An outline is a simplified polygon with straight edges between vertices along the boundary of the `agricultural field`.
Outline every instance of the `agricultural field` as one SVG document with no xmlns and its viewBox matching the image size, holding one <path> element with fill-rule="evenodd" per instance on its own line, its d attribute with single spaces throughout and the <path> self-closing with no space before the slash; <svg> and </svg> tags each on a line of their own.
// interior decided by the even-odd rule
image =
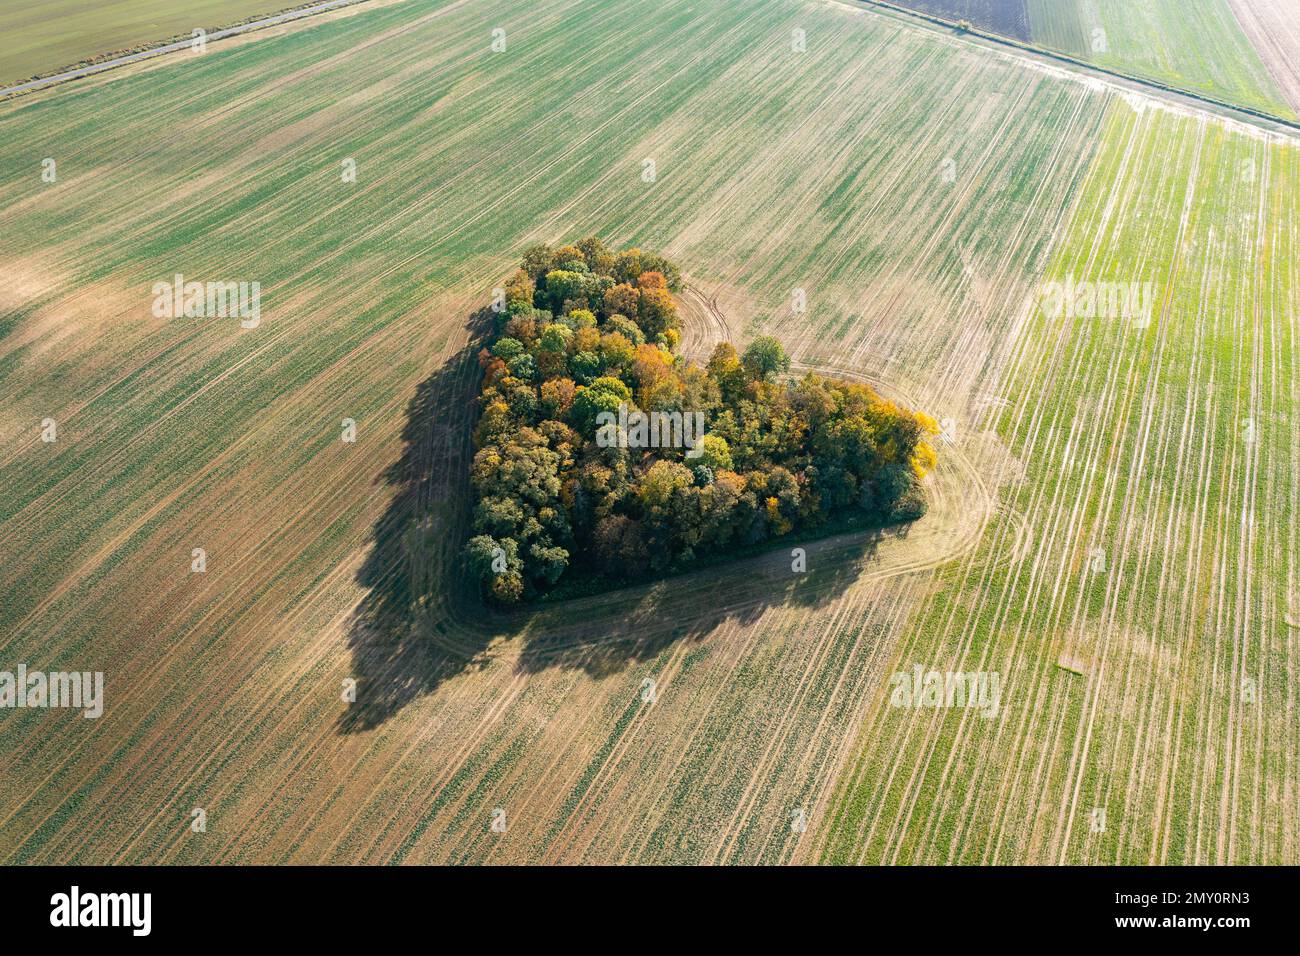
<svg viewBox="0 0 1300 956">
<path fill-rule="evenodd" d="M 1126 74 L 1289 119 L 1296 119 L 1294 41 L 1300 17 L 1286 0 L 1144 0 L 897 0 L 895 5 L 955 21 L 964 19 L 978 29 L 1023 41 Z"/>
<path fill-rule="evenodd" d="M 1026 0 L 905 0 L 898 5 L 954 21 L 964 20 L 980 29 L 1021 40 L 1030 40 Z"/>
<path fill-rule="evenodd" d="M 0 863 L 1300 862 L 1296 670 L 1300 639 L 1293 341 L 1300 290 L 1296 143 L 1040 65 L 853 4 L 797 0 L 611 0 L 596 19 L 582 0 L 404 0 L 355 8 L 0 104 L 0 661 L 106 673 L 103 717 L 30 710 L 0 716 Z M 471 595 L 463 566 L 473 396 L 487 304 L 525 246 L 592 235 L 663 251 L 686 269 L 684 352 L 700 360 L 716 341 L 778 335 L 796 366 L 868 383 L 945 423 L 928 515 L 910 529 L 808 543 L 808 573 L 793 573 L 789 550 L 538 610 L 488 611 Z M 997 713 L 892 708 L 890 675 L 913 667 L 997 671 L 1005 678 Z M 1148 325 L 1054 317 L 1040 307 L 1045 282 L 1150 281 L 1157 303 Z M 158 318 L 153 287 L 174 277 L 261 283 L 260 320 Z"/>
<path fill-rule="evenodd" d="M 1286 118 L 1295 118 L 1295 112 L 1283 96 L 1263 60 L 1238 23 L 1229 0 L 1154 0 L 1137 4 L 1128 0 L 1027 0 L 1031 37 L 1035 42 L 1096 64 Z"/>
<path fill-rule="evenodd" d="M 1053 316 L 1035 303 L 989 387 L 1000 399 L 983 417 L 1023 471 L 1004 500 L 1034 531 L 1034 545 L 1022 560 L 981 568 L 970 559 L 947 569 L 946 600 L 926 607 L 901 644 L 898 663 L 941 660 L 943 668 L 999 671 L 1014 702 L 993 721 L 958 712 L 910 713 L 878 707 L 865 725 L 862 750 L 841 786 L 820 848 L 830 861 L 991 863 L 1032 859 L 1054 863 L 1276 863 L 1297 854 L 1297 609 L 1294 353 L 1299 299 L 1296 220 L 1298 148 L 1166 111 L 1118 106 L 1108 117 L 1103 142 L 1044 281 L 1151 283 L 1150 315 L 1090 319 Z M 1019 527 L 1009 522 L 986 537 L 995 553 L 1019 547 Z"/>
<path fill-rule="evenodd" d="M 0 86 L 43 74 L 89 59 L 190 33 L 195 27 L 210 30 L 236 23 L 256 14 L 276 12 L 297 5 L 290 0 L 191 0 L 181 5 L 168 0 L 102 0 L 88 6 L 85 0 L 43 0 L 39 3 L 12 3 L 0 7 L 0 35 L 5 39 L 0 49 Z"/>
<path fill-rule="evenodd" d="M 1265 64 L 1293 113 L 1300 113 L 1300 6 L 1283 0 L 1228 0 L 1232 11 L 1243 30 Z"/>
</svg>

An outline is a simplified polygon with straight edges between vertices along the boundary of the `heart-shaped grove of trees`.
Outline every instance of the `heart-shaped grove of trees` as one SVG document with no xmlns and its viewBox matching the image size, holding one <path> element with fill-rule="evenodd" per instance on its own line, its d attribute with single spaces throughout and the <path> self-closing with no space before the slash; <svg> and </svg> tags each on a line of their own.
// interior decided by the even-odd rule
<svg viewBox="0 0 1300 956">
<path fill-rule="evenodd" d="M 809 373 L 791 382 L 789 358 L 775 337 L 756 337 L 740 355 L 729 342 L 717 345 L 704 368 L 676 353 L 681 321 L 673 294 L 682 290 L 681 270 L 662 256 L 632 248 L 614 252 L 593 236 L 572 245 L 531 247 L 497 298 L 495 334 L 479 354 L 482 375 L 472 474 L 475 503 L 467 560 L 486 597 L 502 605 L 625 585 L 745 553 L 782 538 L 914 521 L 927 510 L 921 480 L 937 461 L 929 437 L 939 432 L 933 418 L 883 398 L 868 386 Z"/>
</svg>

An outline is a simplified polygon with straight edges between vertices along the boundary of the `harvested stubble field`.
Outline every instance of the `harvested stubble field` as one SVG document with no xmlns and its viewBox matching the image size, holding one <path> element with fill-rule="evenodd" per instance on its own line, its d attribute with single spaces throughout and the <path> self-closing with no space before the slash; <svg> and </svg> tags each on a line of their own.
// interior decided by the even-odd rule
<svg viewBox="0 0 1300 956">
<path fill-rule="evenodd" d="M 837 3 L 611 2 L 597 19 L 577 0 L 507 3 L 409 0 L 0 106 L 0 660 L 106 672 L 105 716 L 9 711 L 0 723 L 0 859 L 7 862 L 1068 861 L 1298 861 L 1296 674 L 1296 456 L 1286 427 L 1297 406 L 1291 352 L 1297 308 L 1297 150 Z M 810 544 L 808 576 L 789 574 L 789 552 L 539 611 L 491 615 L 464 598 L 459 563 L 478 311 L 527 243 L 593 234 L 662 250 L 689 269 L 687 350 L 771 330 L 801 366 L 864 379 L 953 423 L 932 484 L 933 512 L 910 531 Z M 1029 304 L 1044 277 L 1130 278 L 1136 262 L 1162 293 L 1151 329 L 1049 320 Z M 1001 669 L 1007 683 L 998 715 L 889 709 L 889 674 L 917 663 L 940 669 Z M 151 286 L 174 275 L 262 282 L 262 321 L 152 318 Z M 1107 572 L 1083 573 L 1082 554 L 1104 548 Z M 793 288 L 807 290 L 808 314 L 790 315 Z M 42 158 L 58 159 L 58 183 L 41 182 Z M 1106 831 L 1091 833 L 1088 812 L 1108 808 Z M 1242 677 L 1258 678 L 1255 703 L 1242 702 Z M 356 443 L 339 441 L 343 418 L 357 421 Z M 191 549 L 202 547 L 208 571 L 191 574 Z M 340 700 L 347 677 L 358 679 L 358 703 Z M 58 442 L 40 441 L 44 418 L 58 422 Z M 506 29 L 507 52 L 491 52 L 493 28 Z"/>
</svg>

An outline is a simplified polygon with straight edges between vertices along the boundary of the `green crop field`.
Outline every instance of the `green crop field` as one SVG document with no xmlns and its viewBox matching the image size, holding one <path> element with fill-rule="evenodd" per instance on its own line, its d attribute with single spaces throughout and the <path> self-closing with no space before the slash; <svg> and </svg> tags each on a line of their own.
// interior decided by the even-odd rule
<svg viewBox="0 0 1300 956">
<path fill-rule="evenodd" d="M 350 11 L 0 104 L 0 652 L 6 662 L 105 672 L 104 716 L 16 710 L 0 719 L 0 862 L 1297 862 L 1296 573 L 1293 335 L 1297 308 L 1297 145 L 1070 76 L 857 5 L 796 0 L 611 0 L 595 18 L 584 0 L 404 0 Z M 686 270 L 684 351 L 699 358 L 720 337 L 780 336 L 796 365 L 872 383 L 946 423 L 928 516 L 906 531 L 808 544 L 808 574 L 793 573 L 788 550 L 630 590 L 519 613 L 489 612 L 467 596 L 461 562 L 479 314 L 527 244 L 591 235 L 663 251 Z M 1051 318 L 1035 305 L 1046 281 L 1152 281 L 1161 303 L 1148 328 Z M 1005 681 L 998 715 L 890 708 L 890 674 L 913 667 L 999 670 Z M 174 278 L 261 283 L 261 322 L 155 316 L 153 285 Z"/>
<path fill-rule="evenodd" d="M 1300 149 L 1160 110 L 1138 113 L 1119 105 L 1044 281 L 1151 282 L 1154 294 L 1151 319 L 1052 317 L 1035 307 L 998 387 L 1005 400 L 988 419 L 1019 465 L 1005 500 L 1036 531 L 1036 546 L 994 575 L 954 565 L 945 598 L 921 614 L 899 651 L 899 664 L 940 659 L 959 669 L 990 668 L 1002 672 L 1017 703 L 995 721 L 959 713 L 913 715 L 881 708 L 867 725 L 864 748 L 840 792 L 826 838 L 826 859 L 900 862 L 1275 863 L 1294 858 L 1297 827 L 1291 791 L 1298 749 L 1294 716 L 1296 641 L 1295 457 L 1290 447 L 1296 406 L 1294 346 L 1299 297 L 1294 228 Z M 1016 527 L 1010 522 L 987 538 L 995 552 L 1014 549 Z"/>
<path fill-rule="evenodd" d="M 189 36 L 195 28 L 210 30 L 242 21 L 256 14 L 272 13 L 298 5 L 291 0 L 192 0 L 181 5 L 170 0 L 101 0 L 92 4 L 82 0 L 46 0 L 29 4 L 6 4 L 0 8 L 0 35 L 5 39 L 0 49 L 0 83 L 11 83 L 37 75 L 44 75 L 82 61 L 180 36 Z"/>
<path fill-rule="evenodd" d="M 1288 118 L 1296 115 L 1233 13 L 1228 0 L 1026 0 L 1030 33 L 1034 42 L 1116 70 Z"/>
<path fill-rule="evenodd" d="M 1117 72 L 1288 119 L 1296 119 L 1297 76 L 1294 53 L 1300 32 L 1300 17 L 1287 7 L 1289 0 L 890 0 L 894 5 L 941 17 L 954 24 L 963 19 L 979 30 L 1063 53 Z"/>
</svg>

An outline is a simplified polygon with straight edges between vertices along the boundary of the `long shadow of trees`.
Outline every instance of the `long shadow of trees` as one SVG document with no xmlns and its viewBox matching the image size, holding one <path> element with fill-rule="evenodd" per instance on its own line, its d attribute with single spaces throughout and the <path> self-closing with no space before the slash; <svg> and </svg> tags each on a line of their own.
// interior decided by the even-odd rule
<svg viewBox="0 0 1300 956">
<path fill-rule="evenodd" d="M 726 624 L 752 625 L 774 607 L 816 609 L 832 603 L 859 579 L 885 539 L 906 536 L 906 528 L 869 531 L 803 543 L 774 543 L 769 554 L 666 578 L 648 585 L 621 589 L 598 603 L 603 607 L 618 601 L 617 633 L 611 633 L 610 613 L 591 623 L 580 621 L 587 604 L 576 602 L 572 610 L 559 605 L 552 612 L 573 622 L 559 635 L 529 637 L 517 664 L 522 671 L 535 672 L 553 667 L 580 668 L 596 679 L 620 672 L 630 665 L 657 657 L 673 643 L 703 641 Z M 807 553 L 808 571 L 797 573 L 792 570 L 792 548 L 799 547 Z"/>
<path fill-rule="evenodd" d="M 479 373 L 476 355 L 491 325 L 491 312 L 482 309 L 469 319 L 470 341 L 420 384 L 407 407 L 400 457 L 376 479 L 393 490 L 389 505 L 374 525 L 372 547 L 356 578 L 368 592 L 354 612 L 348 637 L 358 697 L 339 721 L 340 734 L 370 731 L 456 675 L 488 664 L 487 647 L 497 638 L 524 634 L 517 667 L 530 673 L 554 667 L 579 668 L 599 679 L 656 656 L 677 641 L 701 641 L 728 621 L 749 625 L 777 605 L 814 609 L 832 602 L 858 579 L 883 540 L 907 534 L 905 526 L 798 544 L 780 544 L 767 554 L 589 598 L 503 613 L 484 604 L 466 575 L 460 553 L 469 531 L 471 432 Z M 807 573 L 793 573 L 791 549 L 797 546 L 807 551 Z"/>
<path fill-rule="evenodd" d="M 488 641 L 459 655 L 448 651 L 436 637 L 449 632 L 454 615 L 453 602 L 459 599 L 455 568 L 468 517 L 472 411 L 478 378 L 477 351 L 491 324 L 491 313 L 484 309 L 470 317 L 470 342 L 419 384 L 407 407 L 400 456 L 376 480 L 392 489 L 391 502 L 373 526 L 371 549 L 356 577 L 368 592 L 354 612 L 348 636 L 358 697 L 340 720 L 341 733 L 365 731 L 381 724 L 414 699 L 434 691 L 442 682 L 466 668 Z"/>
</svg>

